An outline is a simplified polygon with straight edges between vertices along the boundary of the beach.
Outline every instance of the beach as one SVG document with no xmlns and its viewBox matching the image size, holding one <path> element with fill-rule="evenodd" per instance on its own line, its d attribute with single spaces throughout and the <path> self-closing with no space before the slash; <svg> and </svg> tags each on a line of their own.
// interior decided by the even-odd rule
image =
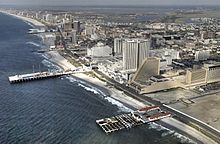
<svg viewBox="0 0 220 144">
<path fill-rule="evenodd" d="M 84 81 L 86 81 L 93 84 L 103 88 L 107 90 L 111 96 L 114 99 L 131 106 L 132 107 L 137 109 L 142 107 L 146 105 L 145 104 L 134 99 L 125 94 L 121 91 L 118 90 L 113 87 L 107 87 L 107 83 L 102 81 L 97 78 L 92 77 L 82 73 L 80 74 L 74 74 L 73 76 L 78 78 Z M 206 136 L 200 132 L 187 125 L 172 118 L 168 118 L 163 120 L 161 120 L 165 123 L 174 127 L 179 130 L 184 131 L 187 135 L 191 135 L 191 136 L 196 138 L 197 140 L 202 142 L 205 143 L 213 144 L 217 142 L 215 142 L 210 138 Z M 56 64 L 65 70 L 70 69 L 74 69 L 75 67 L 67 60 L 63 57 L 56 51 L 51 51 L 47 53 L 48 59 L 55 64 Z M 30 23 L 36 26 L 44 26 L 44 24 L 30 18 L 27 18 L 11 14 L 9 15 L 11 15 Z"/>
</svg>

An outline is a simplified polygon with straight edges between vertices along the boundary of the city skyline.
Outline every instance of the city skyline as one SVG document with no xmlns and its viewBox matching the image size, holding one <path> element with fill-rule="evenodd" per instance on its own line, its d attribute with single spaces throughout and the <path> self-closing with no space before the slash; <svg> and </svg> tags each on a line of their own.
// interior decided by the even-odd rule
<svg viewBox="0 0 220 144">
<path fill-rule="evenodd" d="M 154 5 L 168 6 L 169 5 L 207 5 L 220 5 L 220 1 L 216 0 L 209 0 L 211 1 L 203 0 L 187 0 L 183 1 L 173 0 L 169 0 L 165 1 L 161 0 L 136 0 L 135 2 L 131 0 L 111 0 L 113 1 L 105 0 L 95 0 L 91 1 L 85 0 L 78 1 L 80 0 L 66 0 L 62 1 L 56 0 L 39 0 L 35 1 L 31 0 L 13 0 L 9 1 L 5 0 L 1 0 L 0 3 L 0 5 L 46 5 L 50 6 L 59 5 L 64 6 L 84 5 L 125 5 L 139 5 L 143 6 Z"/>
</svg>

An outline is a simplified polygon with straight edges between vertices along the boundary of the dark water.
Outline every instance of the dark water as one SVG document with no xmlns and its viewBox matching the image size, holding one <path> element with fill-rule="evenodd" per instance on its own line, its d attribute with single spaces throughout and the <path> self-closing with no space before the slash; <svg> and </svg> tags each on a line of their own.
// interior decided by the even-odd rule
<svg viewBox="0 0 220 144">
<path fill-rule="evenodd" d="M 45 58 L 34 52 L 34 51 L 40 48 L 32 43 L 40 43 L 41 40 L 37 37 L 26 34 L 26 33 L 30 26 L 21 21 L 6 15 L 0 14 L 0 144 L 59 144 L 133 144 L 166 144 L 189 143 L 187 139 L 170 130 L 167 130 L 155 124 L 146 125 L 136 128 L 119 132 L 109 135 L 104 134 L 96 124 L 94 120 L 121 113 L 127 109 L 124 106 L 116 101 L 108 97 L 104 99 L 104 94 L 99 90 L 91 85 L 73 78 L 64 78 L 50 79 L 42 81 L 36 81 L 27 83 L 10 85 L 8 81 L 8 76 L 20 73 L 32 72 L 32 66 L 35 65 L 36 67 L 41 63 L 41 70 L 55 69 Z"/>
</svg>

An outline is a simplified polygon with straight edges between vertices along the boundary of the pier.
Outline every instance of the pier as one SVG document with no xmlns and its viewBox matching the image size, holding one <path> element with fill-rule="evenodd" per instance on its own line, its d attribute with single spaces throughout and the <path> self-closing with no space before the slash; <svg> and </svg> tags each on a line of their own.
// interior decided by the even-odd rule
<svg viewBox="0 0 220 144">
<path fill-rule="evenodd" d="M 48 71 L 44 72 L 39 72 L 27 74 L 23 74 L 19 75 L 9 76 L 9 78 L 8 78 L 10 83 L 18 83 L 32 81 L 36 80 L 40 80 L 45 79 L 58 77 L 62 76 L 69 75 L 77 73 L 82 73 L 91 71 L 91 68 L 75 68 L 77 69 L 67 71 L 63 71 L 47 72 Z"/>
<path fill-rule="evenodd" d="M 111 117 L 98 120 L 96 120 L 96 122 L 106 134 L 107 134 L 124 129 L 129 129 L 134 127 L 139 126 L 143 124 L 156 121 L 161 119 L 166 118 L 171 116 L 171 113 L 165 112 L 160 109 L 161 108 L 157 106 L 153 106 L 151 107 L 145 107 L 136 111 L 134 111 L 129 113 L 123 114 L 116 116 Z"/>
<path fill-rule="evenodd" d="M 9 82 L 12 83 L 17 83 L 30 81 L 37 80 L 45 79 L 49 78 L 58 77 L 65 75 L 69 75 L 73 73 L 72 71 L 68 72 L 40 72 L 28 74 L 19 75 L 11 76 L 9 78 Z"/>
</svg>

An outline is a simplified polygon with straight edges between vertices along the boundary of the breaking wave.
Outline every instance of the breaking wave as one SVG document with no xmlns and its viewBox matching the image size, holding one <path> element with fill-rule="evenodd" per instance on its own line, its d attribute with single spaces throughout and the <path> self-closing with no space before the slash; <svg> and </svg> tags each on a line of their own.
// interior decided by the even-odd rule
<svg viewBox="0 0 220 144">
<path fill-rule="evenodd" d="M 117 106 L 118 107 L 120 111 L 127 112 L 131 112 L 132 110 L 127 107 L 121 103 L 122 102 L 116 100 L 109 95 L 108 95 L 96 87 L 93 86 L 84 81 L 71 77 L 67 77 L 68 80 L 69 78 L 69 81 L 74 83 L 78 83 L 78 87 L 79 86 L 85 89 L 85 90 L 93 93 L 100 96 L 100 97 L 104 99 L 110 103 Z"/>
<path fill-rule="evenodd" d="M 42 45 L 34 42 L 29 42 L 25 43 L 28 44 L 38 47 L 42 47 Z"/>
<path fill-rule="evenodd" d="M 33 24 L 24 20 L 24 22 L 33 28 L 34 27 L 35 27 Z"/>
<path fill-rule="evenodd" d="M 153 122 L 151 123 L 149 123 L 149 129 L 154 129 L 158 131 L 162 131 L 163 133 L 161 135 L 162 137 L 171 136 L 178 138 L 181 142 L 182 143 L 187 143 L 194 144 L 196 143 L 187 137 L 174 131 L 175 130 L 171 130 L 163 126 Z"/>
<path fill-rule="evenodd" d="M 48 67 L 48 68 L 52 70 L 56 70 L 60 71 L 63 69 L 58 66 L 49 61 L 50 60 L 45 59 L 42 61 L 42 65 L 43 64 Z M 44 55 L 43 56 L 44 58 Z"/>
</svg>

